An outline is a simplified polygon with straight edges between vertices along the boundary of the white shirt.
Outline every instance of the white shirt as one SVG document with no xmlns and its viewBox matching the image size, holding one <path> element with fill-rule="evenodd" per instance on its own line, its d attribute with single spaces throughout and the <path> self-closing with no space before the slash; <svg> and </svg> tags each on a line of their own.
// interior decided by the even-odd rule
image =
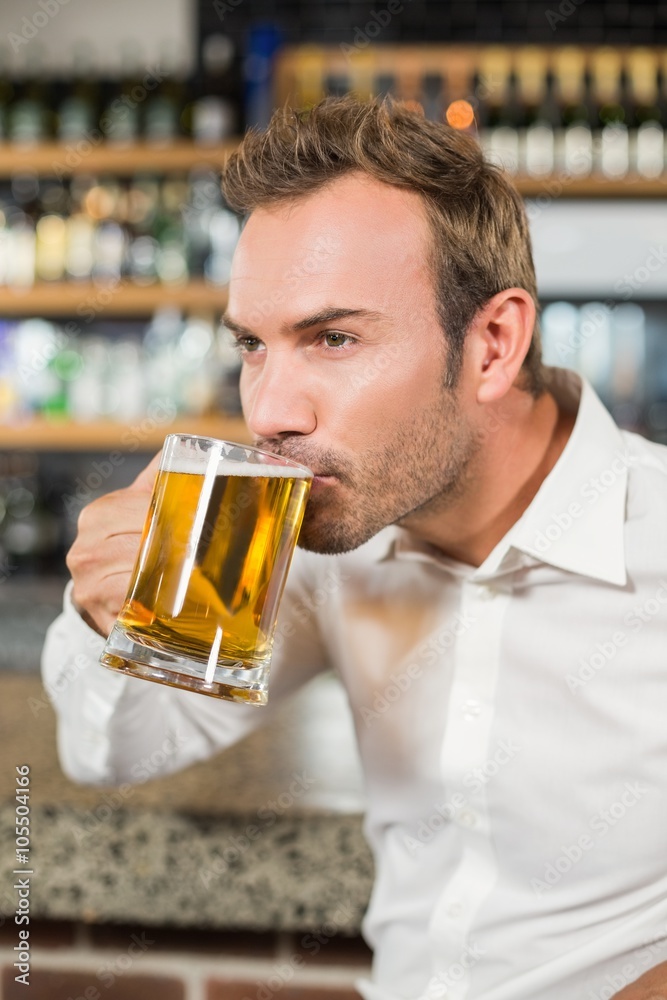
<svg viewBox="0 0 667 1000">
<path fill-rule="evenodd" d="M 667 960 L 667 448 L 618 429 L 590 386 L 571 373 L 557 371 L 553 392 L 578 414 L 570 440 L 528 509 L 478 568 L 455 562 L 394 526 L 353 552 L 335 558 L 297 552 L 281 609 L 271 682 L 272 703 L 317 672 L 333 665 L 348 690 L 367 784 L 368 805 L 365 829 L 376 860 L 376 882 L 363 930 L 375 952 L 373 981 L 358 984 L 365 1000 L 605 1000 L 659 961 Z M 122 677 L 95 664 L 103 641 L 82 622 L 67 599 L 64 613 L 52 626 L 44 652 L 44 679 L 58 710 L 62 767 L 77 780 L 103 782 L 137 780 L 137 761 L 162 744 L 161 771 L 170 771 L 211 755 L 271 716 L 271 709 L 249 708 Z"/>
</svg>

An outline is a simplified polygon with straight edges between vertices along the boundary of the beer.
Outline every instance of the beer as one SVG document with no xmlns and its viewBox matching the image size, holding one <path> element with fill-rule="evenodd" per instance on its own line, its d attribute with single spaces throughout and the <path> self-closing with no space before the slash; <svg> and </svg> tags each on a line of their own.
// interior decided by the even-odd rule
<svg viewBox="0 0 667 1000">
<path fill-rule="evenodd" d="M 156 481 L 138 556 L 126 598 L 102 659 L 105 665 L 151 679 L 238 700 L 266 702 L 266 672 L 270 661 L 277 610 L 310 489 L 310 471 L 296 465 L 254 463 L 214 454 L 203 472 L 199 461 L 174 453 L 166 455 Z M 236 449 L 253 455 L 253 449 Z"/>
</svg>

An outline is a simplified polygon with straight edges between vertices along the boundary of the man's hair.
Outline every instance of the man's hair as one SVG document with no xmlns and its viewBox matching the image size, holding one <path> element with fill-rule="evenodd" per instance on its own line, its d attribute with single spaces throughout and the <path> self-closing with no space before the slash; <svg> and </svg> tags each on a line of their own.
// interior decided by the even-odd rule
<svg viewBox="0 0 667 1000">
<path fill-rule="evenodd" d="M 349 172 L 360 171 L 380 181 L 422 195 L 434 242 L 428 262 L 433 274 L 437 310 L 448 344 L 447 386 L 454 388 L 461 368 L 465 335 L 476 313 L 497 293 L 512 286 L 524 288 L 538 304 L 528 225 L 522 198 L 502 171 L 485 160 L 476 139 L 445 124 L 436 123 L 388 98 L 364 102 L 348 96 L 326 99 L 307 111 L 276 110 L 266 131 L 249 130 L 237 151 L 230 157 L 223 172 L 222 189 L 230 208 L 245 215 L 257 208 L 307 195 Z M 537 398 L 545 389 L 545 379 L 542 365 L 539 325 L 537 321 L 517 386 Z"/>
</svg>

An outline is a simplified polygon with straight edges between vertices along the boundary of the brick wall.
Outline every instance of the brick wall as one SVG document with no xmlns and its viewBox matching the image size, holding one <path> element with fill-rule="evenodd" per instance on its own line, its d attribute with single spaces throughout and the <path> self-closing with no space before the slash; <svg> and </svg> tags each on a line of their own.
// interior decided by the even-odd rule
<svg viewBox="0 0 667 1000">
<path fill-rule="evenodd" d="M 29 989 L 14 981 L 16 953 L 12 950 L 19 940 L 16 926 L 8 920 L 0 929 L 1 1000 L 117 1000 L 319 1000 L 361 1000 L 353 985 L 356 979 L 369 973 L 371 954 L 361 939 L 336 936 L 325 924 L 319 932 L 268 934 L 99 925 L 30 921 L 31 964 Z"/>
</svg>

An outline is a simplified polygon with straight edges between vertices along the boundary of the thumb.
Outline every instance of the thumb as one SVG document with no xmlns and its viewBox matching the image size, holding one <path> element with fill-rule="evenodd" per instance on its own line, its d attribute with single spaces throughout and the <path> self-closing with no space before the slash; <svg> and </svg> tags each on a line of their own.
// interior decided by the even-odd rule
<svg viewBox="0 0 667 1000">
<path fill-rule="evenodd" d="M 129 487 L 132 491 L 137 492 L 151 493 L 154 485 L 158 470 L 160 460 L 163 452 L 159 451 L 150 462 L 137 476 Z"/>
</svg>

